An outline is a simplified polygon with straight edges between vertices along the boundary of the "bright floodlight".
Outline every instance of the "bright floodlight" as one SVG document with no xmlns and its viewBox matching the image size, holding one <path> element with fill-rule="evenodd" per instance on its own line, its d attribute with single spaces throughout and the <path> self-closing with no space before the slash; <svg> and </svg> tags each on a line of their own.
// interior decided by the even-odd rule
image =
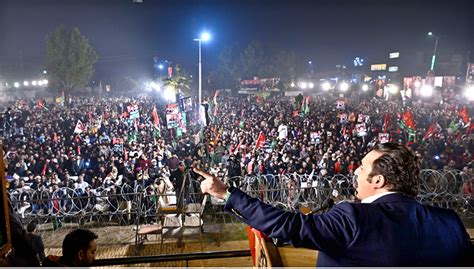
<svg viewBox="0 0 474 269">
<path fill-rule="evenodd" d="M 295 83 L 293 81 L 290 85 L 291 87 L 295 87 Z"/>
<path fill-rule="evenodd" d="M 15 88 L 19 88 L 20 84 L 19 82 L 14 82 L 14 86 Z"/>
<path fill-rule="evenodd" d="M 428 32 L 428 35 L 431 36 L 434 34 L 432 32 Z"/>
<path fill-rule="evenodd" d="M 39 86 L 43 86 L 43 81 L 41 80 L 37 82 L 38 87 Z"/>
<path fill-rule="evenodd" d="M 170 86 L 167 86 L 164 90 L 163 95 L 165 99 L 166 100 L 172 103 L 176 102 L 176 95 L 174 87 Z"/>
<path fill-rule="evenodd" d="M 50 82 L 46 79 L 44 79 L 43 82 L 44 85 L 46 85 Z"/>
<path fill-rule="evenodd" d="M 37 81 L 33 80 L 31 84 L 34 86 L 38 85 L 37 84 Z"/>
<path fill-rule="evenodd" d="M 308 85 L 307 84 L 306 82 L 300 82 L 300 88 L 302 89 L 306 89 Z"/>
<path fill-rule="evenodd" d="M 414 86 L 417 88 L 419 88 L 421 85 L 420 80 L 419 82 L 418 80 L 414 82 Z"/>
<path fill-rule="evenodd" d="M 151 88 L 157 91 L 161 90 L 160 89 L 160 85 L 154 82 L 151 82 L 150 85 Z"/>
<path fill-rule="evenodd" d="M 464 94 L 466 98 L 470 101 L 474 101 L 474 86 L 471 86 L 466 88 Z"/>
<path fill-rule="evenodd" d="M 308 82 L 308 87 L 311 89 L 315 88 L 314 87 L 314 85 L 311 81 L 309 84 Z"/>
<path fill-rule="evenodd" d="M 345 82 L 342 82 L 339 87 L 341 91 L 345 91 L 344 92 L 348 90 L 349 88 L 349 84 Z"/>
<path fill-rule="evenodd" d="M 362 89 L 363 91 L 367 91 L 369 88 L 367 84 L 363 84 L 365 85 L 362 85 Z"/>
<path fill-rule="evenodd" d="M 311 66 L 312 62 L 313 61 L 308 61 L 308 65 L 309 63 Z"/>
<path fill-rule="evenodd" d="M 25 86 L 29 86 L 29 82 L 28 81 L 24 81 L 23 84 Z"/>
<path fill-rule="evenodd" d="M 202 42 L 206 42 L 206 41 L 210 40 L 211 37 L 209 33 L 208 32 L 204 32 L 202 33 L 200 38 Z"/>
<path fill-rule="evenodd" d="M 164 68 L 163 64 L 161 64 L 157 67 L 161 70 Z"/>
<path fill-rule="evenodd" d="M 429 85 L 423 85 L 420 92 L 422 96 L 428 97 L 432 96 L 433 92 L 433 87 L 432 87 Z"/>
<path fill-rule="evenodd" d="M 325 81 L 327 82 L 324 82 L 321 86 L 324 91 L 328 91 L 329 90 L 331 86 L 329 82 Z"/>
</svg>

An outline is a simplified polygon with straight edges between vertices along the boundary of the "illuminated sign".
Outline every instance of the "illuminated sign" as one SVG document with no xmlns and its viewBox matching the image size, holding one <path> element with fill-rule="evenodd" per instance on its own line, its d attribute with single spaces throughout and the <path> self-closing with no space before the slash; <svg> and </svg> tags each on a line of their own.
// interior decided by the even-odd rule
<svg viewBox="0 0 474 269">
<path fill-rule="evenodd" d="M 389 57 L 390 59 L 399 58 L 399 52 L 393 52 L 389 54 Z"/>
<path fill-rule="evenodd" d="M 387 69 L 387 65 L 385 64 L 375 64 L 371 65 L 371 71 L 378 71 L 385 70 Z"/>
<path fill-rule="evenodd" d="M 398 71 L 398 66 L 390 66 L 388 69 L 389 72 L 394 72 Z"/>
</svg>

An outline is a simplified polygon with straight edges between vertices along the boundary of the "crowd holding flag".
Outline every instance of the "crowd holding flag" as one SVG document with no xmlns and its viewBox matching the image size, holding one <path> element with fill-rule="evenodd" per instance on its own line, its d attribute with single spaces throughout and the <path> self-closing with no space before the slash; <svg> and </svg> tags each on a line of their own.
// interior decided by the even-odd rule
<svg viewBox="0 0 474 269">
<path fill-rule="evenodd" d="M 264 146 L 266 141 L 266 137 L 264 133 L 262 132 L 261 131 L 257 139 L 255 148 L 258 149 Z"/>
</svg>

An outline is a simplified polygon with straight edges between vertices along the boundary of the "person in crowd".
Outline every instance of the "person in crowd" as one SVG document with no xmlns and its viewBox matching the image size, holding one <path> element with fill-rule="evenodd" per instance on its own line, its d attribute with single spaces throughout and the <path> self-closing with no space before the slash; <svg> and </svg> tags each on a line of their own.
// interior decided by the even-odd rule
<svg viewBox="0 0 474 269">
<path fill-rule="evenodd" d="M 459 217 L 452 210 L 419 204 L 415 199 L 420 187 L 420 164 L 417 156 L 407 147 L 393 143 L 386 143 L 375 146 L 363 159 L 355 174 L 356 178 L 354 182 L 359 203 L 342 202 L 334 207 L 328 213 L 307 215 L 284 211 L 266 204 L 257 199 L 251 197 L 233 186 L 229 187 L 217 178 L 199 169 L 194 170 L 206 179 L 201 183 L 202 192 L 226 200 L 225 209 L 245 223 L 269 236 L 292 243 L 295 247 L 304 247 L 320 250 L 316 266 L 439 266 L 474 265 L 472 257 L 474 250 L 464 226 Z"/>
<path fill-rule="evenodd" d="M 39 262 L 41 264 L 44 259 L 45 259 L 44 244 L 42 239 L 41 236 L 37 235 L 37 227 L 38 225 L 36 220 L 32 220 L 27 226 L 27 229 L 28 237 Z"/>
</svg>

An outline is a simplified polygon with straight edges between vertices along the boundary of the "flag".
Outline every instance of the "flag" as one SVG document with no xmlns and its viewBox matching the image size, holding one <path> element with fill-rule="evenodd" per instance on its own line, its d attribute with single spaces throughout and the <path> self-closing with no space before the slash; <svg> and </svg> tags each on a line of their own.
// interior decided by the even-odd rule
<svg viewBox="0 0 474 269">
<path fill-rule="evenodd" d="M 383 129 L 384 133 L 388 132 L 387 131 L 388 126 L 389 128 L 390 122 L 390 115 L 387 113 L 386 113 L 384 118 Z"/>
<path fill-rule="evenodd" d="M 88 112 L 88 116 L 90 124 L 92 125 L 92 120 L 93 122 L 92 116 L 92 112 Z"/>
<path fill-rule="evenodd" d="M 219 99 L 217 99 L 220 92 L 219 90 L 216 90 L 214 96 L 213 100 L 214 112 L 213 114 L 216 118 L 218 111 L 218 104 L 217 100 Z"/>
<path fill-rule="evenodd" d="M 406 112 L 402 114 L 402 121 L 404 122 L 405 126 L 413 130 L 414 131 L 416 130 L 415 123 L 413 119 L 413 115 L 410 110 L 407 110 Z"/>
<path fill-rule="evenodd" d="M 466 107 L 464 105 L 459 112 L 459 116 L 461 117 L 463 124 L 463 128 L 469 127 L 470 123 L 469 125 L 471 118 L 470 120 L 469 115 Z"/>
<path fill-rule="evenodd" d="M 75 127 L 74 132 L 74 133 L 78 133 L 79 134 L 84 132 L 85 130 L 83 123 L 82 124 L 81 120 L 78 120 Z"/>
<path fill-rule="evenodd" d="M 266 140 L 266 136 L 262 133 L 264 132 L 260 132 L 260 133 L 257 139 L 256 145 L 256 149 L 260 148 L 264 146 Z"/>
<path fill-rule="evenodd" d="M 133 141 L 137 141 L 138 139 L 138 135 L 136 131 L 133 131 L 128 137 L 128 143 L 132 143 Z"/>
<path fill-rule="evenodd" d="M 307 114 L 311 113 L 310 112 L 310 105 L 309 107 L 310 99 L 312 97 L 308 96 L 306 98 L 304 113 Z"/>
<path fill-rule="evenodd" d="M 49 110 L 44 104 L 43 99 L 39 99 L 38 102 L 38 108 L 42 109 Z"/>
<path fill-rule="evenodd" d="M 156 106 L 153 106 L 152 114 L 153 120 L 153 121 L 155 128 L 159 128 L 159 118 L 156 108 Z"/>
<path fill-rule="evenodd" d="M 58 136 L 56 132 L 54 132 L 53 141 L 56 142 L 58 141 Z"/>
<path fill-rule="evenodd" d="M 423 141 L 429 138 L 441 129 L 438 123 L 434 122 L 436 123 L 431 124 L 430 126 L 423 137 Z"/>
<path fill-rule="evenodd" d="M 123 152 L 124 156 L 123 155 L 125 162 L 128 158 L 128 156 L 127 151 L 125 145 L 123 148 Z"/>
<path fill-rule="evenodd" d="M 448 134 L 451 133 L 457 133 L 459 128 L 459 125 L 456 120 L 453 120 L 450 124 L 448 128 Z"/>
</svg>

